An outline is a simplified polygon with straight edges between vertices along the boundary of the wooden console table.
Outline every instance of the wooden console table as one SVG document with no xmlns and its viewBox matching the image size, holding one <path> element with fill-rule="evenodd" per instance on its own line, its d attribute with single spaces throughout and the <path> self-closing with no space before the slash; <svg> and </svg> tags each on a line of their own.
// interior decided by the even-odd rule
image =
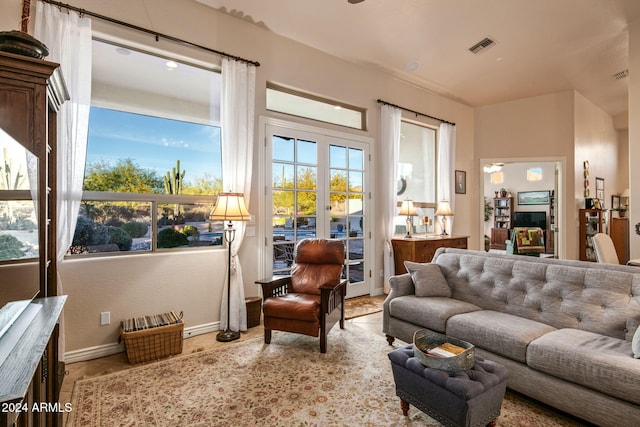
<svg viewBox="0 0 640 427">
<path fill-rule="evenodd" d="M 467 249 L 468 236 L 431 236 L 427 237 L 418 237 L 408 238 L 400 237 L 392 239 L 392 243 L 394 254 L 395 275 L 403 274 L 407 272 L 404 266 L 404 261 L 406 260 L 415 262 L 426 263 L 430 262 L 435 254 L 436 250 L 441 247 Z"/>
</svg>

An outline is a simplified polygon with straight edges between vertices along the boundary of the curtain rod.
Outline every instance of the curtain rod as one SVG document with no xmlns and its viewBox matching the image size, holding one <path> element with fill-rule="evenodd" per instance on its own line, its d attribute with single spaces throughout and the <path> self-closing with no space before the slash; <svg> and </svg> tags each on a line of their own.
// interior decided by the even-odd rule
<svg viewBox="0 0 640 427">
<path fill-rule="evenodd" d="M 67 4 L 51 0 L 40 0 L 40 1 L 73 11 L 79 13 L 80 16 L 87 15 L 102 20 L 139 31 L 145 33 L 155 36 L 156 42 L 161 38 L 186 45 L 192 47 L 198 48 L 221 56 L 240 61 L 259 67 L 260 63 L 259 62 L 250 60 L 210 48 L 175 37 L 154 31 L 118 20 Z"/>
<path fill-rule="evenodd" d="M 380 99 L 377 100 L 378 103 L 398 108 L 405 111 L 426 117 L 448 124 L 455 126 L 455 123 L 445 120 L 426 114 L 419 112 L 406 108 L 390 103 Z"/>
</svg>

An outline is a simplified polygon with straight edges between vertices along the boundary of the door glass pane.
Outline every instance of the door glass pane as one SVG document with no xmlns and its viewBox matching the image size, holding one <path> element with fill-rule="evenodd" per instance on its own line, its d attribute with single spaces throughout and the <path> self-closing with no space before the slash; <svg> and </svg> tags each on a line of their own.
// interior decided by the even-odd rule
<svg viewBox="0 0 640 427">
<path fill-rule="evenodd" d="M 363 151 L 360 149 L 349 148 L 349 168 L 353 170 L 354 169 L 364 170 L 364 162 Z"/>
<path fill-rule="evenodd" d="M 294 165 L 288 164 L 273 162 L 272 179 L 272 186 L 275 188 L 293 188 L 294 184 Z"/>
<path fill-rule="evenodd" d="M 313 190 L 317 188 L 317 172 L 315 167 L 303 166 L 297 166 L 297 189 L 308 189 Z"/>
<path fill-rule="evenodd" d="M 272 144 L 273 144 L 273 151 L 272 156 L 273 160 L 292 161 L 294 160 L 295 153 L 294 152 L 294 147 L 295 139 L 278 136 L 274 136 Z"/>
<path fill-rule="evenodd" d="M 363 188 L 363 172 L 358 172 L 350 171 L 349 174 L 349 191 L 352 192 L 361 192 Z"/>
<path fill-rule="evenodd" d="M 298 163 L 317 164 L 317 154 L 316 143 L 311 141 L 297 140 L 297 150 L 296 159 Z"/>
<path fill-rule="evenodd" d="M 296 214 L 300 216 L 305 215 L 305 216 L 312 215 L 316 215 L 316 192 L 307 192 L 297 191 L 297 207 Z"/>
<path fill-rule="evenodd" d="M 347 168 L 347 163 L 346 159 L 347 151 L 346 147 L 331 145 L 330 148 L 330 167 L 335 168 Z"/>
</svg>

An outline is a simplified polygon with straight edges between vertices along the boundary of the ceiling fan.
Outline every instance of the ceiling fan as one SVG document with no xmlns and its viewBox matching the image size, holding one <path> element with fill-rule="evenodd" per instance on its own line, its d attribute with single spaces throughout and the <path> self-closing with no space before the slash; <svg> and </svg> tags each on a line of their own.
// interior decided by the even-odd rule
<svg viewBox="0 0 640 427">
<path fill-rule="evenodd" d="M 348 3 L 353 4 L 357 4 L 365 0 L 348 0 Z"/>
</svg>

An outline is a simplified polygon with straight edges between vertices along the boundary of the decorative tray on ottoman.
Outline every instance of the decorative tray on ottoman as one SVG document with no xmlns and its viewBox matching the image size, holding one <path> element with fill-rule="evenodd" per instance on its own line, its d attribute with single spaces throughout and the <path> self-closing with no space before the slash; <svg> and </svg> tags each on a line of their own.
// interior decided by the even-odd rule
<svg viewBox="0 0 640 427">
<path fill-rule="evenodd" d="M 456 371 L 468 370 L 473 368 L 475 361 L 475 348 L 473 344 L 425 329 L 422 329 L 415 332 L 413 337 L 414 351 L 414 355 L 421 363 L 427 367 L 451 372 Z"/>
</svg>

